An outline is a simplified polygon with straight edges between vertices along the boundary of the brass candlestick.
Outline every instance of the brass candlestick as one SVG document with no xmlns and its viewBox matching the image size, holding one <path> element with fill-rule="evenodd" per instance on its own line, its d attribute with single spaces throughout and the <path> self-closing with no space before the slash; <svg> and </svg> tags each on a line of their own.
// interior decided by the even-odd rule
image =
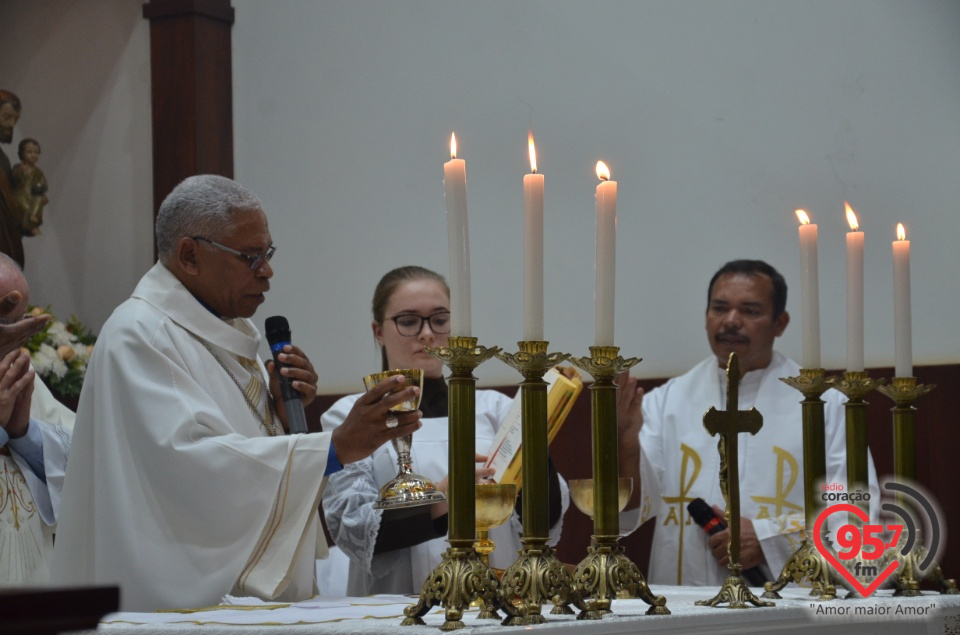
<svg viewBox="0 0 960 635">
<path fill-rule="evenodd" d="M 595 508 L 594 521 L 594 533 L 587 557 L 577 566 L 574 575 L 574 585 L 583 598 L 592 598 L 581 609 L 577 619 L 599 619 L 610 611 L 611 602 L 621 590 L 652 605 L 646 614 L 667 615 L 666 598 L 652 593 L 638 568 L 625 554 L 619 544 L 618 471 L 618 437 L 615 376 L 640 362 L 639 358 L 624 359 L 618 355 L 619 348 L 614 346 L 591 346 L 591 357 L 571 358 L 572 363 L 596 379 L 591 387 L 592 418 L 594 495 Z"/>
<path fill-rule="evenodd" d="M 787 560 L 777 580 L 765 583 L 762 597 L 768 599 L 780 599 L 779 591 L 789 582 L 799 583 L 804 580 L 809 581 L 813 588 L 811 595 L 816 595 L 821 600 L 831 600 L 837 598 L 835 586 L 831 584 L 828 563 L 815 547 L 811 534 L 820 506 L 817 502 L 817 485 L 824 483 L 826 476 L 825 426 L 824 402 L 820 397 L 830 386 L 833 380 L 825 378 L 824 369 L 800 369 L 800 376 L 780 379 L 785 383 L 801 392 L 804 397 L 802 404 L 804 488 L 805 526 L 803 539 L 799 548 Z"/>
<path fill-rule="evenodd" d="M 440 630 L 447 631 L 463 628 L 462 614 L 476 597 L 487 607 L 497 607 L 499 603 L 499 579 L 482 560 L 474 547 L 475 531 L 475 403 L 476 379 L 472 373 L 477 366 L 494 356 L 501 349 L 478 346 L 476 337 L 450 336 L 446 347 L 424 350 L 450 367 L 451 374 L 448 380 L 449 413 L 448 524 L 448 540 L 450 547 L 444 552 L 441 563 L 428 575 L 416 604 L 405 608 L 402 625 L 424 624 L 422 618 L 433 606 L 442 605 L 445 610 L 445 621 Z"/>
<path fill-rule="evenodd" d="M 737 353 L 730 353 L 726 370 L 727 382 L 726 410 L 720 411 L 713 407 L 703 416 L 704 427 L 711 436 L 719 436 L 720 469 L 719 478 L 721 491 L 726 503 L 725 518 L 729 531 L 728 556 L 728 568 L 730 572 L 717 595 L 710 599 L 697 601 L 697 605 L 715 607 L 725 603 L 728 608 L 744 609 L 752 605 L 758 607 L 772 607 L 774 603 L 760 600 L 750 590 L 741 574 L 742 567 L 739 562 L 740 548 L 740 507 L 738 441 L 738 433 L 745 432 L 755 435 L 763 426 L 763 417 L 755 408 L 745 411 L 739 411 L 739 384 L 741 377 Z"/>
<path fill-rule="evenodd" d="M 505 571 L 501 581 L 501 602 L 507 616 L 502 625 L 523 625 L 544 623 L 545 619 L 540 612 L 544 603 L 555 599 L 555 611 L 573 613 L 566 606 L 575 599 L 571 596 L 572 578 L 548 544 L 549 518 L 548 495 L 549 491 L 547 385 L 543 378 L 546 371 L 567 359 L 568 355 L 561 353 L 547 354 L 548 341 L 519 341 L 516 354 L 498 353 L 498 358 L 520 372 L 525 379 L 520 383 L 522 411 L 522 441 L 521 448 L 522 464 L 523 544 L 518 560 Z"/>
<path fill-rule="evenodd" d="M 868 393 L 885 383 L 884 379 L 871 379 L 865 371 L 846 371 L 843 376 L 835 379 L 833 386 L 849 398 L 845 405 L 847 472 L 847 488 L 849 493 L 857 490 L 869 492 L 867 426 L 867 402 L 863 399 Z M 861 524 L 859 517 L 849 513 L 849 521 L 857 526 Z M 870 512 L 868 506 L 864 511 Z"/>
<path fill-rule="evenodd" d="M 896 482 L 901 485 L 908 485 L 916 480 L 915 419 L 916 408 L 913 404 L 922 396 L 932 391 L 936 385 L 918 385 L 915 377 L 894 377 L 890 385 L 881 386 L 877 390 L 894 401 L 893 416 L 894 444 L 894 472 Z M 904 556 L 900 556 L 900 544 L 895 547 L 895 559 L 901 563 L 896 572 L 895 595 L 912 597 L 921 595 L 919 588 L 919 580 L 927 577 L 939 584 L 942 594 L 957 594 L 959 591 L 955 580 L 946 578 L 937 562 L 929 562 L 925 571 L 919 567 L 926 558 L 927 552 L 923 544 L 919 544 Z M 904 496 L 899 492 L 896 496 L 896 503 L 900 508 L 904 508 Z"/>
</svg>

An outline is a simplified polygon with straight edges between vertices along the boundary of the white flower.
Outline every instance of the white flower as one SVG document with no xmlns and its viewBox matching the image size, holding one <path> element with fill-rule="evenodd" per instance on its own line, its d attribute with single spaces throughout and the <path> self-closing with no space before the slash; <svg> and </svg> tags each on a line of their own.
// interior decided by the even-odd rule
<svg viewBox="0 0 960 635">
<path fill-rule="evenodd" d="M 71 345 L 75 340 L 75 336 L 68 331 L 63 323 L 56 320 L 54 320 L 51 324 L 48 331 L 48 339 L 57 345 Z"/>
<path fill-rule="evenodd" d="M 33 365 L 42 378 L 53 375 L 61 379 L 67 372 L 67 365 L 59 356 L 56 349 L 45 343 L 40 345 L 39 349 L 32 356 Z"/>
</svg>

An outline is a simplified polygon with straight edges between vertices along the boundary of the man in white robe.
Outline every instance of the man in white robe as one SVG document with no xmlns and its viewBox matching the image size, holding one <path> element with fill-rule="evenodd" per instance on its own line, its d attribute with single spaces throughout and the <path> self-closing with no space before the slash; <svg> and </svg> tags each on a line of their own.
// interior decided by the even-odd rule
<svg viewBox="0 0 960 635">
<path fill-rule="evenodd" d="M 415 393 L 413 386 L 385 396 L 397 383 L 373 391 L 352 410 L 346 431 L 285 435 L 279 424 L 286 423 L 276 366 L 257 357 L 260 335 L 250 318 L 264 299 L 273 271 L 269 262 L 274 249 L 261 201 L 229 178 L 205 175 L 187 178 L 164 201 L 158 214 L 156 232 L 160 261 L 144 275 L 131 296 L 105 323 L 90 363 L 79 406 L 51 576 L 54 584 L 120 584 L 122 610 L 146 611 L 217 604 L 225 594 L 294 601 L 316 594 L 315 559 L 327 555 L 317 509 L 328 472 L 367 456 L 381 444 L 418 428 L 419 412 L 398 414 L 399 426 L 386 428 L 387 409 Z M 279 355 L 283 372 L 307 404 L 315 396 L 317 376 L 301 349 L 287 344 Z"/>
<path fill-rule="evenodd" d="M 777 271 L 762 261 L 732 261 L 719 270 L 709 284 L 706 329 L 713 355 L 691 370 L 644 395 L 633 377 L 620 376 L 620 474 L 641 481 L 621 518 L 621 526 L 630 531 L 655 516 L 655 526 L 648 581 L 654 584 L 720 586 L 728 573 L 726 552 L 729 534 L 726 530 L 709 537 L 691 518 L 686 505 L 695 498 L 703 498 L 720 517 L 725 503 L 720 490 L 718 440 L 704 430 L 703 417 L 708 408 L 726 409 L 726 364 L 731 352 L 737 352 L 743 377 L 740 384 L 738 410 L 757 409 L 763 417 L 763 426 L 757 435 L 738 434 L 741 517 L 741 564 L 744 570 L 757 567 L 767 580 L 775 580 L 802 539 L 804 520 L 804 495 L 801 393 L 780 381 L 782 377 L 799 377 L 800 366 L 773 350 L 773 341 L 783 333 L 790 320 L 786 307 L 786 283 Z M 822 396 L 825 402 L 827 483 L 847 483 L 843 395 L 831 389 Z M 879 497 L 875 470 L 870 456 L 869 471 L 874 512 Z"/>
<path fill-rule="evenodd" d="M 27 354 L 12 347 L 10 351 L 0 355 L 0 587 L 37 586 L 47 583 L 53 551 L 53 536 L 61 498 L 63 478 L 75 414 L 57 401 L 31 368 Z M 17 263 L 4 254 L 0 254 L 0 295 L 5 297 L 0 304 L 0 323 L 12 326 L 21 323 L 29 298 L 29 286 Z"/>
</svg>

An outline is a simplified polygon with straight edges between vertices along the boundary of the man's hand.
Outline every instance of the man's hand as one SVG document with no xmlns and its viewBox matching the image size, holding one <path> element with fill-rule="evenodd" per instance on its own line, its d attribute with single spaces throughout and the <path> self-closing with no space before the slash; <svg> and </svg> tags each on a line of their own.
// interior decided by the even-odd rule
<svg viewBox="0 0 960 635">
<path fill-rule="evenodd" d="M 29 422 L 29 400 L 32 394 L 35 373 L 29 364 L 29 356 L 18 349 L 7 354 L 0 360 L 0 427 L 4 428 L 11 439 L 21 438 L 26 433 Z"/>
<path fill-rule="evenodd" d="M 20 348 L 36 333 L 43 329 L 47 322 L 53 318 L 50 314 L 44 314 L 39 316 L 29 316 L 9 324 L 0 324 L 0 356 L 5 356 L 9 353 Z M 13 291 L 0 298 L 0 315 L 8 315 L 18 307 L 24 296 L 18 291 Z"/>
<path fill-rule="evenodd" d="M 390 408 L 416 396 L 420 390 L 417 386 L 407 386 L 397 391 L 406 382 L 406 378 L 399 374 L 382 381 L 359 398 L 342 424 L 333 431 L 332 439 L 338 459 L 345 465 L 368 457 L 385 442 L 413 433 L 423 425 L 420 421 L 422 414 L 419 410 L 408 412 L 389 412 Z M 395 418 L 399 423 L 394 427 L 388 427 L 386 422 L 388 414 Z"/>
<path fill-rule="evenodd" d="M 305 408 L 316 398 L 317 390 L 318 376 L 309 360 L 303 351 L 297 347 L 287 344 L 278 356 L 280 361 L 286 365 L 281 371 L 282 376 L 292 379 L 292 387 L 300 393 L 302 402 Z M 278 416 L 283 423 L 285 428 L 288 427 L 285 408 L 282 396 L 276 365 L 272 360 L 268 360 L 265 365 L 267 369 L 270 383 L 269 388 Z"/>
<path fill-rule="evenodd" d="M 741 517 L 740 522 L 740 551 L 739 560 L 743 570 L 751 569 L 766 561 L 752 522 L 749 518 Z M 730 532 L 729 527 L 709 537 L 708 543 L 713 555 L 720 565 L 725 567 L 729 564 L 728 547 Z M 724 519 L 724 511 L 714 504 L 713 511 L 719 518 Z"/>
<path fill-rule="evenodd" d="M 633 477 L 633 487 L 630 498 L 625 509 L 636 509 L 640 504 L 640 448 L 639 435 L 643 424 L 642 405 L 644 390 L 638 386 L 637 379 L 624 370 L 615 380 L 618 387 L 617 396 L 618 452 L 620 477 Z"/>
</svg>

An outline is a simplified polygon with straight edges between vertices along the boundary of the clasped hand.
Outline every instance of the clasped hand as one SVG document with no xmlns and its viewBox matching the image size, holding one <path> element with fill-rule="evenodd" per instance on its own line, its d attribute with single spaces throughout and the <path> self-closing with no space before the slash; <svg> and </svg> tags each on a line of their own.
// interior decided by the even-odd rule
<svg viewBox="0 0 960 635">
<path fill-rule="evenodd" d="M 5 354 L 0 363 L 0 427 L 4 428 L 10 438 L 20 438 L 26 433 L 29 424 L 30 402 L 33 392 L 35 372 L 30 366 L 29 357 L 26 353 L 18 349 Z"/>
</svg>

